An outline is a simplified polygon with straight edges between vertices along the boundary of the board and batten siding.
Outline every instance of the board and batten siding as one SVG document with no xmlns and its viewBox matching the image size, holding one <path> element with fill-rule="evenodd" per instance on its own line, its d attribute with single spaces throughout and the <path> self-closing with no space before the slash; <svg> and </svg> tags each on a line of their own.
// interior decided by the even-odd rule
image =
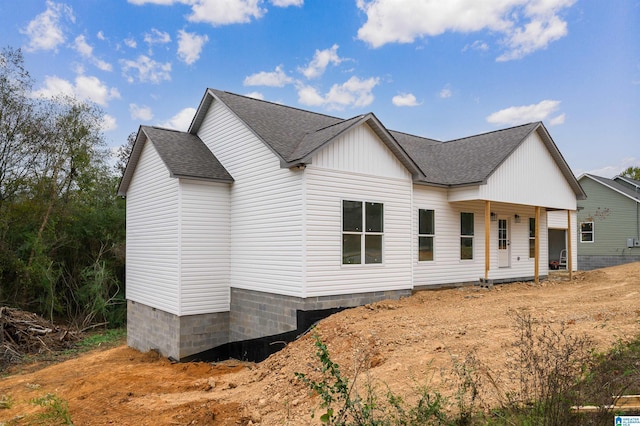
<svg viewBox="0 0 640 426">
<path fill-rule="evenodd" d="M 360 125 L 341 136 L 316 154 L 304 172 L 304 179 L 306 214 L 305 219 L 306 239 L 305 243 L 306 269 L 305 297 L 309 297 L 406 289 L 412 288 L 411 240 L 411 212 L 412 182 L 410 174 L 391 152 L 366 125 Z M 349 200 L 382 203 L 384 213 L 383 264 L 342 265 L 342 200 Z"/>
<path fill-rule="evenodd" d="M 303 247 L 301 170 L 281 169 L 279 158 L 222 103 L 214 99 L 200 127 L 198 135 L 235 179 L 230 188 L 230 205 L 231 237 L 230 260 L 231 264 L 230 277 L 230 287 L 294 296 L 302 296 L 302 268 Z"/>
<path fill-rule="evenodd" d="M 230 291 L 229 287 L 230 275 L 230 243 L 229 184 L 197 181 L 180 179 L 180 315 L 190 315 L 230 311 Z"/>
<path fill-rule="evenodd" d="M 486 184 L 473 187 L 452 190 L 449 194 L 449 201 L 464 201 L 476 199 L 496 201 L 500 202 L 572 210 L 576 210 L 576 196 L 560 169 L 537 133 L 533 131 L 495 171 L 488 179 Z"/>
<path fill-rule="evenodd" d="M 178 247 L 179 223 L 178 180 L 170 177 L 167 169 L 152 144 L 146 141 L 129 187 L 127 191 L 126 226 L 127 239 L 126 250 L 126 298 L 179 316 L 179 299 L 178 295 L 179 267 Z"/>
</svg>

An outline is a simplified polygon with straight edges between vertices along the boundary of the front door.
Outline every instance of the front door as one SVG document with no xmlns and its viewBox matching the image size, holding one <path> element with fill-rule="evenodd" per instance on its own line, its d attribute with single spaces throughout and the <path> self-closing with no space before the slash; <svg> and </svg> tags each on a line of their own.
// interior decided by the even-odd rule
<svg viewBox="0 0 640 426">
<path fill-rule="evenodd" d="M 504 218 L 498 218 L 498 266 L 501 268 L 506 268 L 510 266 L 510 247 L 509 232 L 508 219 Z"/>
</svg>

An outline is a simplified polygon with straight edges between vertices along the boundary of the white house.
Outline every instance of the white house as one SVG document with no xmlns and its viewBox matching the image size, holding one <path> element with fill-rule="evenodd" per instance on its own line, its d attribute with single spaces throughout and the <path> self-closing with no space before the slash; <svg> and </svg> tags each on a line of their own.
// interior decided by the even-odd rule
<svg viewBox="0 0 640 426">
<path fill-rule="evenodd" d="M 188 133 L 141 126 L 118 193 L 127 197 L 127 256 L 128 344 L 141 350 L 158 349 L 163 355 L 180 359 L 224 343 L 296 330 L 298 312 L 353 306 L 408 295 L 416 289 L 467 283 L 510 281 L 543 277 L 548 273 L 547 211 L 565 211 L 571 236 L 574 234 L 576 202 L 585 195 L 543 124 L 535 123 L 447 142 L 442 142 L 388 130 L 372 113 L 342 119 L 210 89 L 204 95 Z M 569 250 L 573 270 L 577 268 L 576 253 Z"/>
</svg>

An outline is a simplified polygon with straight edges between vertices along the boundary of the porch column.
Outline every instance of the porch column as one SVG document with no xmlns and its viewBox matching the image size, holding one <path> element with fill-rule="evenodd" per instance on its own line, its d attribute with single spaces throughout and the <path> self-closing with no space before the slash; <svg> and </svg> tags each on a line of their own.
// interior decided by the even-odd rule
<svg viewBox="0 0 640 426">
<path fill-rule="evenodd" d="M 567 209 L 567 267 L 569 271 L 569 279 L 572 280 L 572 243 L 571 220 L 571 211 Z"/>
<path fill-rule="evenodd" d="M 490 208 L 491 202 L 487 200 L 485 203 L 485 275 L 485 280 L 488 280 L 488 276 L 490 267 Z"/>
<path fill-rule="evenodd" d="M 535 210 L 535 228 L 534 251 L 534 280 L 535 284 L 539 284 L 539 245 L 540 235 L 539 231 L 540 227 L 540 207 L 536 205 Z"/>
</svg>

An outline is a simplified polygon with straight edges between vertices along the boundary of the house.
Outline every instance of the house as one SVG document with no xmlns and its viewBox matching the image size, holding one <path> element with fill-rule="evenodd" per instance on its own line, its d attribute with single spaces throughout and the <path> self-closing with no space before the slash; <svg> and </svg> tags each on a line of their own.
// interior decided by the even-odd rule
<svg viewBox="0 0 640 426">
<path fill-rule="evenodd" d="M 127 262 L 128 344 L 143 351 L 156 348 L 162 355 L 180 359 L 222 344 L 296 330 L 298 313 L 341 307 L 350 307 L 410 295 L 413 290 L 466 283 L 536 280 L 548 274 L 547 211 L 564 211 L 569 219 L 569 235 L 576 235 L 576 200 L 585 198 L 583 191 L 542 123 L 533 123 L 444 143 L 387 129 L 373 113 L 342 119 L 208 88 L 187 132 L 141 126 L 118 191 L 127 198 Z M 569 249 L 571 269 L 577 268 L 577 254 Z"/>
<path fill-rule="evenodd" d="M 590 174 L 582 174 L 578 180 L 588 197 L 578 203 L 579 234 L 578 241 L 578 261 L 581 269 L 587 270 L 633 262 L 640 261 L 640 181 L 620 176 L 610 179 Z"/>
</svg>

